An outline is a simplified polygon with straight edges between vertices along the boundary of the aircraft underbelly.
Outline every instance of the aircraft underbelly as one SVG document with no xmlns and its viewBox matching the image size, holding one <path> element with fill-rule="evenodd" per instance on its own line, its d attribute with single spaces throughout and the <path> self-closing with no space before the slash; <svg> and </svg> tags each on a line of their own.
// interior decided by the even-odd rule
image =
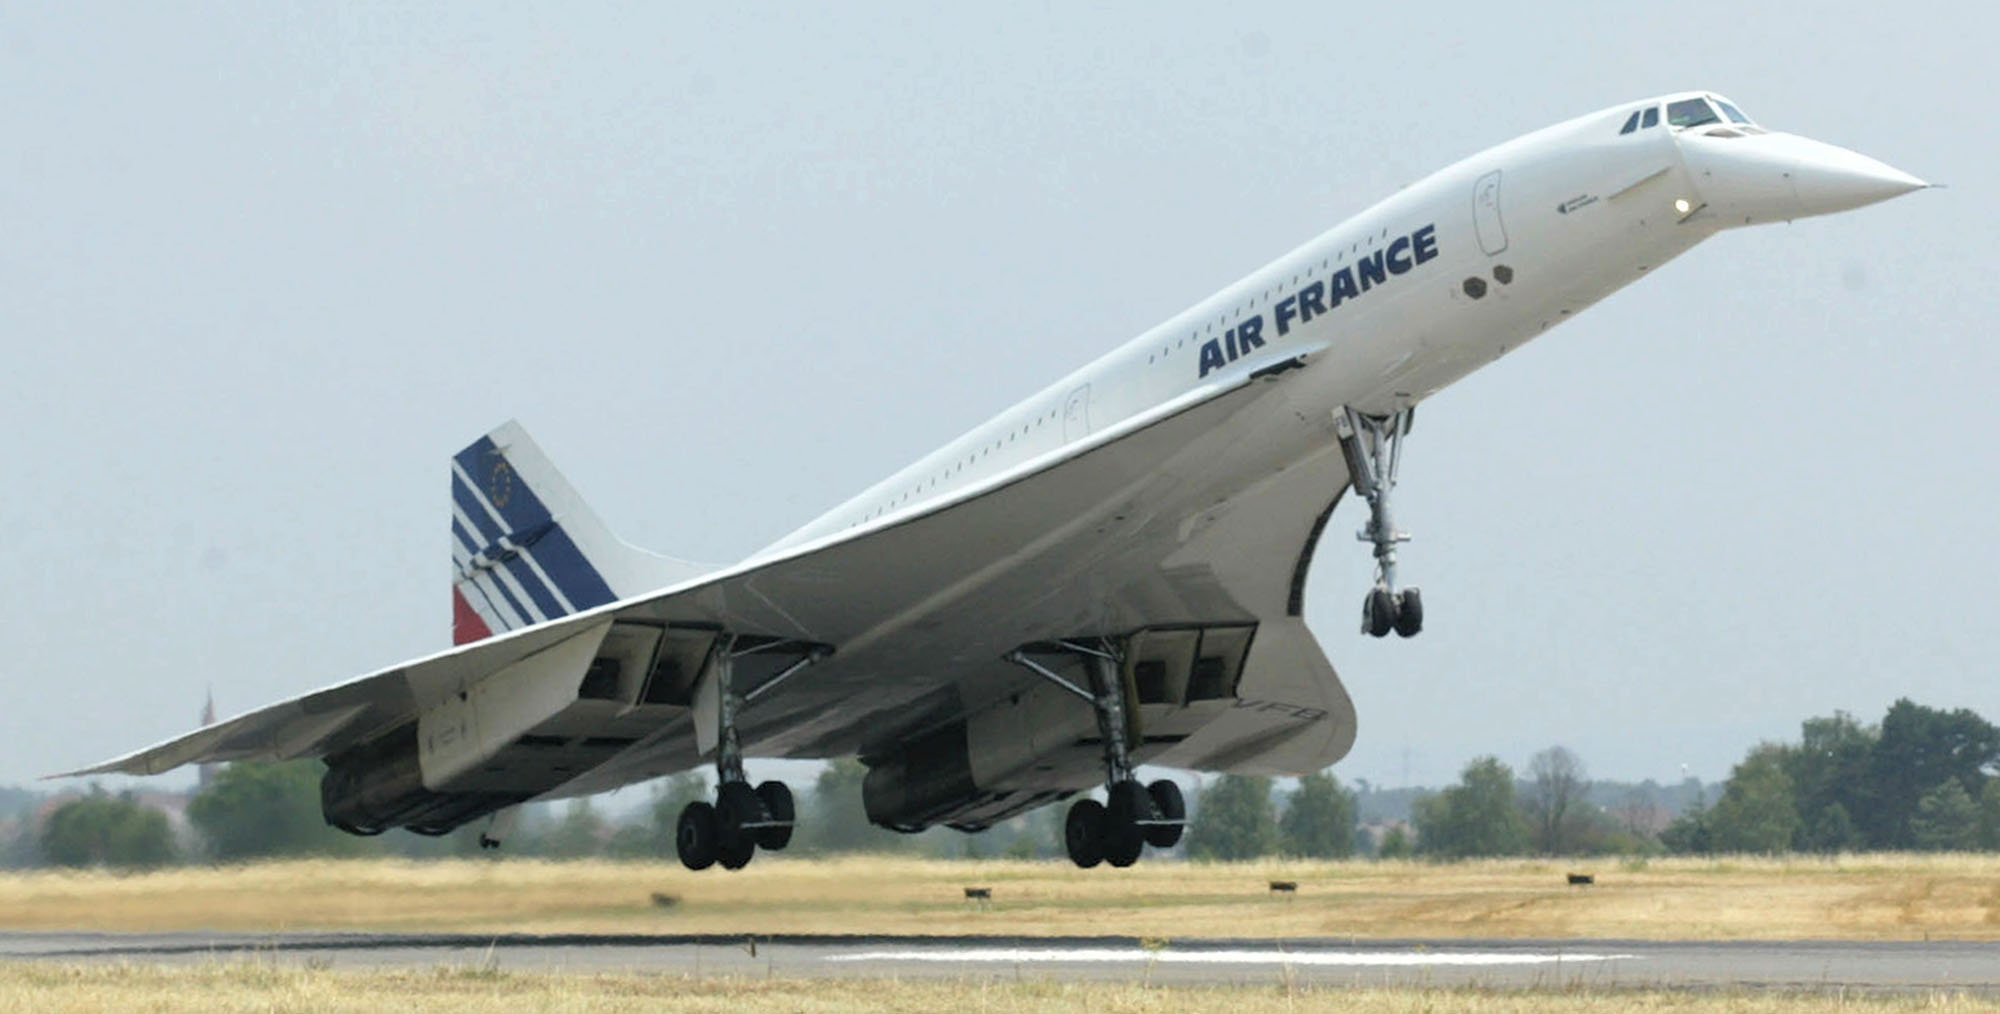
<svg viewBox="0 0 2000 1014">
<path fill-rule="evenodd" d="M 977 512 L 929 535 L 913 522 L 892 571 L 861 582 L 837 561 L 749 589 L 765 602 L 788 604 L 768 622 L 798 628 L 766 630 L 841 645 L 838 653 L 740 714 L 746 748 L 752 756 L 827 757 L 882 750 L 928 728 L 982 714 L 1020 695 L 1057 691 L 1002 657 L 1022 643 L 1177 625 L 1249 624 L 1257 627 L 1239 689 L 1228 701 L 1149 709 L 1143 720 L 1164 738 L 1138 750 L 1139 759 L 1198 768 L 1316 770 L 1343 756 L 1354 735 L 1353 709 L 1330 666 L 1290 607 L 1315 524 L 1347 484 L 1345 469 L 1309 385 L 1301 384 L 1163 432 L 1134 433 L 1112 457 L 1075 470 L 1075 483 L 1041 484 L 1051 495 L 1032 504 L 1009 504 L 988 496 L 953 509 Z M 1071 698 L 1036 721 L 1035 764 L 1016 765 L 1016 781 L 1074 787 L 1092 782 L 1099 762 L 1090 708 Z M 566 786 L 561 794 L 591 791 L 698 764 L 692 721 L 676 720 L 628 754 Z M 740 598 L 729 604 L 739 618 L 752 603 Z"/>
</svg>

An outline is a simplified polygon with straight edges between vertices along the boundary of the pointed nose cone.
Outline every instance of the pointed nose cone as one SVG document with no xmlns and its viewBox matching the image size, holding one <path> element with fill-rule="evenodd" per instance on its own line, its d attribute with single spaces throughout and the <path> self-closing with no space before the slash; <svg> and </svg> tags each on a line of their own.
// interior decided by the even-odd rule
<svg viewBox="0 0 2000 1014">
<path fill-rule="evenodd" d="M 1928 187 L 1924 181 L 1879 161 L 1846 149 L 1804 138 L 1796 138 L 1794 142 L 1797 158 L 1792 174 L 1792 187 L 1805 215 L 1829 214 L 1858 208 Z"/>
</svg>

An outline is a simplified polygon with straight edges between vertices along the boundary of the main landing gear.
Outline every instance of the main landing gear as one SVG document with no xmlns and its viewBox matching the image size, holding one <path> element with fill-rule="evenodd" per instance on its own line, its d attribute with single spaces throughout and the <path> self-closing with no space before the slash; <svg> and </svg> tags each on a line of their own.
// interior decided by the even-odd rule
<svg viewBox="0 0 2000 1014">
<path fill-rule="evenodd" d="M 1088 798 L 1072 803 L 1063 828 L 1066 853 L 1079 867 L 1090 868 L 1104 861 L 1115 867 L 1127 867 L 1137 861 L 1145 844 L 1167 849 L 1178 843 L 1184 831 L 1186 811 L 1184 797 L 1175 782 L 1162 779 L 1147 785 L 1136 780 L 1129 755 L 1132 733 L 1118 645 L 1109 639 L 1092 644 L 1075 641 L 1058 642 L 1059 650 L 1082 659 L 1090 675 L 1090 688 L 1086 690 L 1017 649 L 1007 658 L 1093 705 L 1104 750 L 1107 796 L 1105 803 Z"/>
<path fill-rule="evenodd" d="M 719 862 L 726 869 L 739 870 L 750 862 L 758 848 L 776 852 L 789 845 L 797 816 L 791 790 L 781 781 L 767 781 L 752 787 L 745 776 L 736 716 L 741 708 L 795 673 L 826 656 L 826 649 L 816 648 L 745 696 L 737 694 L 732 685 L 734 659 L 767 645 L 737 651 L 734 637 L 724 634 L 713 649 L 710 676 L 715 694 L 713 723 L 718 784 L 715 802 L 694 801 L 681 810 L 676 829 L 676 847 L 680 862 L 690 870 L 703 870 Z M 697 707 L 697 721 L 703 721 L 702 708 Z"/>
<path fill-rule="evenodd" d="M 1396 567 L 1396 544 L 1410 540 L 1411 535 L 1397 529 L 1392 521 L 1390 500 L 1399 472 L 1402 439 L 1409 433 L 1414 409 L 1405 408 L 1388 417 L 1368 416 L 1345 406 L 1334 414 L 1335 428 L 1354 488 L 1367 500 L 1370 510 L 1369 522 L 1357 535 L 1358 540 L 1373 543 L 1376 562 L 1376 581 L 1363 602 L 1361 630 L 1380 639 L 1393 630 L 1402 638 L 1414 637 L 1423 627 L 1423 605 L 1419 588 L 1398 589 Z"/>
</svg>

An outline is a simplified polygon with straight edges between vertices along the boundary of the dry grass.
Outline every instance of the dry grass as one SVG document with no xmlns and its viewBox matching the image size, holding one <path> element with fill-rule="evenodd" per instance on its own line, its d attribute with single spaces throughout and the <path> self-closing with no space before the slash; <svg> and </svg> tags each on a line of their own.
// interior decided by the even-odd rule
<svg viewBox="0 0 2000 1014">
<path fill-rule="evenodd" d="M 1441 865 L 1389 862 L 1206 864 L 1147 862 L 1127 870 L 1077 870 L 1063 863 L 937 861 L 860 857 L 815 861 L 763 856 L 744 873 L 690 873 L 671 863 L 500 861 L 308 861 L 130 875 L 45 872 L 0 876 L 0 930 L 294 930 L 777 934 L 784 933 L 1119 935 L 1150 937 L 1621 937 L 1659 939 L 2000 939 L 2000 856 L 1856 856 L 1837 859 L 1656 860 L 1649 863 L 1496 861 Z M 969 884 L 994 888 L 990 908 L 969 907 L 960 889 Z M 1595 887 L 1565 887 L 1565 871 L 1596 872 Z M 1271 896 L 1267 880 L 1298 881 L 1295 897 Z M 678 899 L 670 908 L 654 904 L 655 892 Z"/>
<path fill-rule="evenodd" d="M 50 1012 L 111 1010 L 165 1012 L 236 1010 L 322 1012 L 396 1010 L 459 1012 L 510 1010 L 613 1012 L 651 1010 L 736 1012 L 751 1011 L 1087 1011 L 1094 1012 L 1211 1011 L 1243 1014 L 1303 1010 L 1333 1010 L 1391 1014 L 1464 1011 L 1485 1014 L 1612 1011 L 1665 1012 L 1724 1010 L 1771 1014 L 1819 1010 L 1961 1012 L 2000 1010 L 1997 1002 L 1948 992 L 1858 997 L 1821 994 L 1571 990 L 1509 991 L 1426 989 L 1328 989 L 1264 987 L 1165 988 L 1115 984 L 1056 982 L 694 979 L 682 976 L 525 974 L 447 968 L 423 971 L 348 972 L 241 963 L 187 967 L 0 964 L 0 1009 Z"/>
</svg>

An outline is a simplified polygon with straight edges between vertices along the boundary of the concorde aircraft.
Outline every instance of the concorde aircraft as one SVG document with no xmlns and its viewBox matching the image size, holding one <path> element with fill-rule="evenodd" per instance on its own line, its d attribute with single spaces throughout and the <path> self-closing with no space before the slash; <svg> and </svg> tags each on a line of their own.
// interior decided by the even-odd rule
<svg viewBox="0 0 2000 1014">
<path fill-rule="evenodd" d="M 483 843 L 498 844 L 518 803 L 604 791 L 713 763 L 718 791 L 679 815 L 676 848 L 686 866 L 736 868 L 790 841 L 796 810 L 783 782 L 748 783 L 743 758 L 861 758 L 868 819 L 910 833 L 940 824 L 968 832 L 1104 785 L 1068 807 L 1064 844 L 1076 864 L 1124 866 L 1181 838 L 1185 806 L 1173 781 L 1139 782 L 1136 765 L 1278 775 L 1320 771 L 1348 753 L 1357 727 L 1351 700 L 1302 617 L 1307 569 L 1335 504 L 1350 487 L 1366 500 L 1376 571 L 1360 612 L 1366 634 L 1416 636 L 1426 622 L 1421 592 L 1400 582 L 1392 496 L 1416 404 L 1725 229 L 1851 210 L 1925 187 L 1919 179 L 1843 148 L 1764 128 L 1717 94 L 1694 92 L 1624 103 L 1494 146 L 1419 181 L 1099 358 L 739 563 L 712 568 L 650 554 L 616 540 L 517 424 L 505 424 L 451 459 L 454 648 L 264 708 L 75 773 L 156 774 L 190 762 L 324 758 L 324 818 L 357 835 L 401 827 L 432 835 L 483 820 Z"/>
</svg>

